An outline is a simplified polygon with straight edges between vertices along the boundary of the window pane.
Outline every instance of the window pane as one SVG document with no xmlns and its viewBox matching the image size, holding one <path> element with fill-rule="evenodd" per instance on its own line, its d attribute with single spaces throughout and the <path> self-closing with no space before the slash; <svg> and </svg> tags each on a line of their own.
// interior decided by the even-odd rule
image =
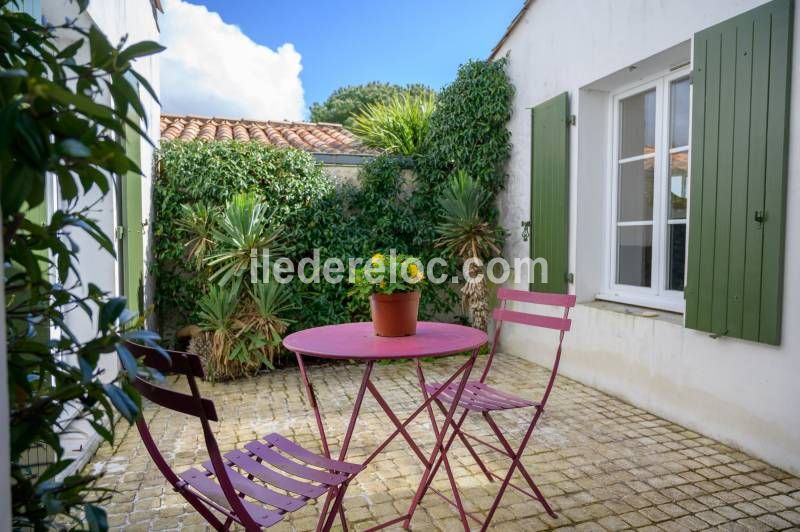
<svg viewBox="0 0 800 532">
<path fill-rule="evenodd" d="M 670 148 L 679 147 L 688 145 L 689 139 L 689 111 L 690 83 L 688 78 L 671 82 L 670 93 Z"/>
<path fill-rule="evenodd" d="M 620 164 L 618 186 L 618 221 L 651 221 L 653 216 L 654 166 L 654 157 Z"/>
<path fill-rule="evenodd" d="M 685 264 L 686 234 L 686 223 L 668 224 L 667 261 L 667 270 L 666 289 L 673 290 L 683 291 L 684 286 Z"/>
<path fill-rule="evenodd" d="M 624 226 L 618 228 L 617 253 L 617 283 L 621 284 L 647 287 L 651 285 L 652 232 L 652 226 Z"/>
<path fill-rule="evenodd" d="M 670 157 L 670 169 L 669 188 L 670 206 L 669 219 L 686 219 L 687 203 L 688 183 L 687 179 L 688 161 L 688 152 L 673 153 Z"/>
<path fill-rule="evenodd" d="M 656 93 L 654 89 L 635 95 L 620 101 L 620 158 L 626 158 L 655 152 L 655 108 Z"/>
</svg>

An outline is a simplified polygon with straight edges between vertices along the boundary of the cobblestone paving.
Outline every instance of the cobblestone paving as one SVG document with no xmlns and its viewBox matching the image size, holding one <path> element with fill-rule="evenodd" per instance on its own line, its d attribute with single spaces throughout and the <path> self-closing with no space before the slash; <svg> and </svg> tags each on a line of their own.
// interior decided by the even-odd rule
<svg viewBox="0 0 800 532">
<path fill-rule="evenodd" d="M 576 530 L 763 530 L 800 529 L 800 480 L 759 460 L 564 377 L 560 377 L 524 462 L 558 514 L 557 520 L 546 515 L 540 505 L 510 489 L 493 521 L 493 529 L 534 531 L 547 529 Z M 107 506 L 110 526 L 122 531 L 205 530 L 204 520 L 180 496 L 172 491 L 151 461 L 137 432 L 121 424 L 117 448 L 101 447 L 89 468 L 105 472 L 101 485 L 119 490 Z M 247 380 L 202 386 L 202 393 L 215 401 L 221 422 L 215 425 L 220 446 L 225 452 L 274 430 L 309 448 L 319 450 L 313 416 L 306 403 L 296 368 L 290 368 Z M 353 482 L 346 499 L 347 519 L 357 531 L 405 512 L 420 478 L 421 465 L 402 439 L 397 439 Z M 338 450 L 361 375 L 359 365 L 340 364 L 310 367 L 333 448 Z M 197 421 L 150 405 L 144 411 L 157 442 L 175 469 L 180 470 L 207 460 Z M 489 381 L 500 388 L 538 399 L 548 374 L 544 368 L 520 359 L 500 354 Z M 420 401 L 413 365 L 405 362 L 376 367 L 375 383 L 399 414 L 412 412 Z M 450 454 L 455 474 L 468 508 L 484 515 L 492 501 L 498 483 L 489 483 L 462 447 L 456 444 Z M 357 462 L 366 457 L 390 431 L 390 424 L 372 397 L 366 399 L 348 459 Z M 460 530 L 460 523 L 448 503 L 429 493 L 412 521 L 413 530 Z M 320 503 L 302 508 L 273 530 L 313 530 Z M 528 422 L 519 411 L 496 417 L 517 442 Z M 428 379 L 447 377 L 463 358 L 459 357 L 426 364 Z M 429 451 L 433 439 L 428 417 L 422 414 L 409 430 Z M 488 450 L 484 456 L 490 468 L 505 472 L 508 460 Z M 468 421 L 468 430 L 490 439 L 479 415 Z M 446 492 L 448 483 L 442 474 L 433 485 Z"/>
</svg>

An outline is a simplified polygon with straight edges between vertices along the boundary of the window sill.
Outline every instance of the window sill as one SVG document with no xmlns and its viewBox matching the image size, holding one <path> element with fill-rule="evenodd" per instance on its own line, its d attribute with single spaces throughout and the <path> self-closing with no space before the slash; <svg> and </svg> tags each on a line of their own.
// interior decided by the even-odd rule
<svg viewBox="0 0 800 532">
<path fill-rule="evenodd" d="M 668 311 L 659 310 L 597 299 L 597 300 L 581 303 L 579 305 L 599 310 L 611 312 L 628 316 L 632 316 L 660 321 L 683 327 L 684 322 L 682 314 Z"/>
<path fill-rule="evenodd" d="M 646 295 L 628 294 L 604 293 L 596 294 L 596 299 L 599 300 L 622 304 L 624 306 L 630 306 L 639 308 L 643 311 L 650 309 L 665 311 L 682 315 L 685 310 L 685 299 L 673 298 L 675 299 L 650 297 Z"/>
</svg>

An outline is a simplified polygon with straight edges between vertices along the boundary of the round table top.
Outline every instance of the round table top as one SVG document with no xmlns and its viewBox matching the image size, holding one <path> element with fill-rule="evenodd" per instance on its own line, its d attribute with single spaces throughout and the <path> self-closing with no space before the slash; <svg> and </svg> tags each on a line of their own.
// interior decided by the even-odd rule
<svg viewBox="0 0 800 532">
<path fill-rule="evenodd" d="M 400 337 L 382 337 L 376 336 L 371 322 L 360 322 L 311 328 L 291 334 L 283 340 L 283 345 L 290 351 L 319 358 L 372 360 L 397 359 L 444 356 L 476 349 L 487 342 L 487 336 L 485 332 L 470 327 L 453 324 L 433 322 L 418 322 L 416 335 Z"/>
</svg>

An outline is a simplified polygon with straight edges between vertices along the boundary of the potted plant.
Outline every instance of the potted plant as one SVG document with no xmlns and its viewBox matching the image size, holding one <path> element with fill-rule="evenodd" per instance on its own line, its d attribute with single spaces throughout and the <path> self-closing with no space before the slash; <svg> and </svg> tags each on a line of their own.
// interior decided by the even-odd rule
<svg viewBox="0 0 800 532">
<path fill-rule="evenodd" d="M 391 255 L 387 258 L 383 253 L 377 253 L 367 260 L 365 266 L 355 269 L 351 294 L 369 300 L 373 326 L 377 336 L 392 337 L 415 335 L 420 296 L 420 289 L 424 280 L 421 261 L 417 258 L 405 255 Z"/>
</svg>

